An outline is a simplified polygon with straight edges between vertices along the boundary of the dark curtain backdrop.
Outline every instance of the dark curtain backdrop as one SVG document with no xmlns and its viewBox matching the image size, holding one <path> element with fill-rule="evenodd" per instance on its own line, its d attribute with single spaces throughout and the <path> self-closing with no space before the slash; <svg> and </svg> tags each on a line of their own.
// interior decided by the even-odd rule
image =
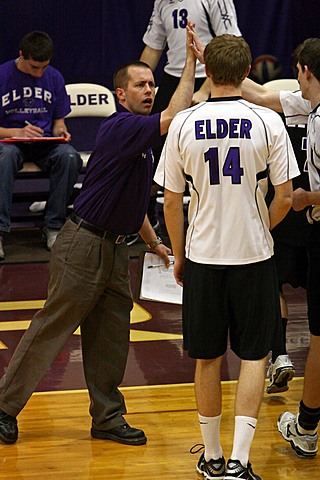
<svg viewBox="0 0 320 480">
<path fill-rule="evenodd" d="M 61 71 L 67 83 L 82 82 L 91 82 L 100 83 L 112 88 L 112 74 L 120 64 L 138 58 L 143 48 L 142 37 L 146 28 L 153 6 L 153 0 L 0 0 L 0 63 L 17 56 L 21 37 L 30 30 L 46 30 L 54 40 L 55 50 L 52 64 Z M 253 58 L 262 54 L 270 54 L 277 57 L 283 66 L 282 76 L 291 76 L 290 59 L 293 48 L 304 39 L 310 36 L 320 36 L 320 15 L 319 0 L 235 0 L 240 28 L 252 50 Z M 156 79 L 160 75 L 164 60 L 156 72 Z"/>
</svg>

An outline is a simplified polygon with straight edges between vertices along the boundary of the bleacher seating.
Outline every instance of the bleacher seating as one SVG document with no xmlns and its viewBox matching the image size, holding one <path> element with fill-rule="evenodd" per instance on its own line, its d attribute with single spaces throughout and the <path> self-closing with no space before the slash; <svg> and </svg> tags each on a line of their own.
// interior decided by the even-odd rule
<svg viewBox="0 0 320 480">
<path fill-rule="evenodd" d="M 66 118 L 66 123 L 72 137 L 71 144 L 79 151 L 83 161 L 82 177 L 85 172 L 85 168 L 92 149 L 93 147 L 97 130 L 102 119 L 114 113 L 116 109 L 115 99 L 113 93 L 107 88 L 101 85 L 89 83 L 77 83 L 66 85 L 66 89 L 70 99 L 71 111 Z M 40 209 L 34 208 L 35 212 L 30 212 L 29 207 L 33 202 L 43 202 L 48 198 L 49 184 L 48 175 L 44 172 L 33 162 L 25 162 L 23 168 L 18 174 L 15 184 L 13 197 L 12 220 L 14 225 L 23 221 L 30 220 L 31 224 L 41 216 Z M 79 182 L 76 187 L 81 185 L 81 176 Z"/>
</svg>

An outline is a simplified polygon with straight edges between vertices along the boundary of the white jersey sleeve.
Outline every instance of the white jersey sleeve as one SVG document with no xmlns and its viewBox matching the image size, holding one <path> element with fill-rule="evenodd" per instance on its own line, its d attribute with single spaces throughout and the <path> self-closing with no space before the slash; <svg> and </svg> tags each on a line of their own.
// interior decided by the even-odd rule
<svg viewBox="0 0 320 480">
<path fill-rule="evenodd" d="M 224 34 L 232 34 L 237 36 L 241 36 L 241 33 L 238 27 L 237 22 L 237 17 L 235 8 L 234 4 L 232 0 L 227 0 L 217 1 L 207 0 L 202 2 L 207 12 L 210 19 L 210 24 L 214 33 L 215 34 L 211 36 L 216 36 Z"/>
<path fill-rule="evenodd" d="M 312 110 L 310 102 L 302 98 L 301 92 L 292 92 L 280 91 L 280 99 L 288 125 L 295 124 L 307 124 L 307 151 L 308 173 L 310 186 L 312 191 L 320 191 L 320 109 L 318 106 L 316 109 Z"/>
<path fill-rule="evenodd" d="M 155 173 L 154 180 L 157 184 L 175 193 L 181 193 L 185 191 L 186 183 L 186 178 L 184 173 L 183 164 L 180 155 L 179 142 L 178 142 L 181 123 L 185 118 L 183 114 L 177 114 L 174 118 L 169 128 L 168 134 L 161 155 L 157 169 Z"/>
<path fill-rule="evenodd" d="M 320 169 L 320 109 L 319 107 L 315 113 L 314 112 L 313 124 L 314 128 L 313 145 L 312 144 L 313 148 L 315 154 L 317 158 L 316 162 L 319 169 Z"/>
<path fill-rule="evenodd" d="M 310 186 L 312 191 L 320 191 L 320 107 L 318 107 L 311 112 L 310 111 L 308 122 L 307 145 L 307 149 L 308 171 Z"/>
<path fill-rule="evenodd" d="M 147 45 L 154 49 L 158 50 L 162 50 L 165 48 L 167 40 L 167 36 L 166 32 L 165 25 L 162 20 L 161 15 L 159 9 L 159 5 L 161 2 L 155 0 L 154 6 L 149 22 L 147 29 L 143 37 L 143 42 Z"/>
<path fill-rule="evenodd" d="M 311 110 L 311 105 L 309 101 L 302 98 L 302 95 L 300 90 L 294 92 L 290 91 L 283 91 L 283 89 L 280 93 L 280 100 L 283 110 L 285 116 L 286 124 L 289 125 L 307 124 L 309 114 Z"/>
<path fill-rule="evenodd" d="M 272 185 L 276 186 L 281 184 L 300 175 L 299 167 L 296 161 L 294 151 L 287 132 L 284 127 L 283 122 L 280 116 L 274 112 L 270 112 L 270 119 L 266 121 L 266 128 L 268 136 L 270 140 L 269 148 L 270 150 L 267 162 L 268 166 L 268 174 Z M 283 157 L 285 152 L 289 162 L 283 162 Z M 266 114 L 264 118 L 268 118 Z"/>
</svg>

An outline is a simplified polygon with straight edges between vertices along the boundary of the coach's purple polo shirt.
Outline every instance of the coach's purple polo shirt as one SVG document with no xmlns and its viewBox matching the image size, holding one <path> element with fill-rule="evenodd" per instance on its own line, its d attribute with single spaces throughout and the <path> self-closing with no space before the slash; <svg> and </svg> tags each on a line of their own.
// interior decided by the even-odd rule
<svg viewBox="0 0 320 480">
<path fill-rule="evenodd" d="M 100 228 L 119 234 L 128 234 L 138 232 L 142 225 L 148 207 L 153 173 L 153 157 L 151 148 L 160 145 L 160 114 L 155 114 L 150 116 L 136 115 L 119 106 L 119 111 L 102 121 L 96 140 L 95 146 L 88 163 L 86 174 L 81 191 L 74 204 L 74 211 L 78 216 Z"/>
</svg>

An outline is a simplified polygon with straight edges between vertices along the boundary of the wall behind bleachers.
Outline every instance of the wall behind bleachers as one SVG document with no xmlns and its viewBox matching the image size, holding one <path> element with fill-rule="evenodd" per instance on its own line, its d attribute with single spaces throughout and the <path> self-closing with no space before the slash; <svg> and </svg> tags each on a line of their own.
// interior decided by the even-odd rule
<svg viewBox="0 0 320 480">
<path fill-rule="evenodd" d="M 47 31 L 53 39 L 55 46 L 55 51 L 52 64 L 61 71 L 67 83 L 88 82 L 100 83 L 112 88 L 112 75 L 117 66 L 127 61 L 138 58 L 143 47 L 142 38 L 152 10 L 153 0 L 18 0 L 0 0 L 0 64 L 18 55 L 18 41 L 26 32 L 37 29 Z M 266 53 L 274 55 L 279 59 L 283 66 L 282 76 L 291 76 L 290 59 L 292 49 L 305 38 L 309 36 L 320 36 L 320 12 L 318 0 L 234 0 L 237 10 L 240 27 L 252 50 L 253 57 Z M 156 79 L 160 72 L 160 67 L 156 73 Z"/>
</svg>

